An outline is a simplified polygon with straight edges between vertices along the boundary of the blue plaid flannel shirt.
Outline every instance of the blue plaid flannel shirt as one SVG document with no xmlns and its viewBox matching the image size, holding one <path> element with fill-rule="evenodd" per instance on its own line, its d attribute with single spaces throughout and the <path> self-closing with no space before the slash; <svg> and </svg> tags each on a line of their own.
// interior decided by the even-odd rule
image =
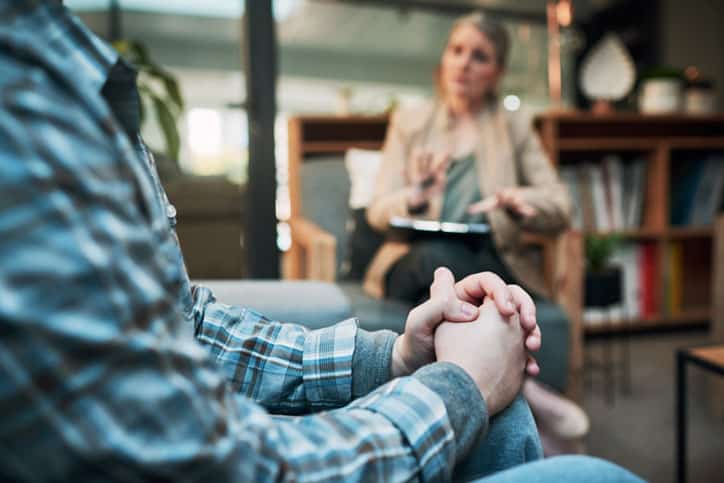
<svg viewBox="0 0 724 483">
<path fill-rule="evenodd" d="M 441 397 L 413 377 L 393 380 L 354 402 L 351 395 L 352 361 L 357 331 L 356 320 L 344 321 L 327 329 L 314 331 L 269 320 L 251 310 L 217 303 L 208 289 L 190 285 L 167 210 L 168 204 L 149 156 L 136 132 L 138 111 L 123 109 L 137 101 L 134 72 L 121 61 L 113 50 L 86 29 L 58 0 L 0 0 L 0 414 L 0 475 L 9 480 L 124 480 L 295 481 L 354 480 L 377 481 L 437 480 L 449 478 L 455 451 L 451 426 Z"/>
</svg>

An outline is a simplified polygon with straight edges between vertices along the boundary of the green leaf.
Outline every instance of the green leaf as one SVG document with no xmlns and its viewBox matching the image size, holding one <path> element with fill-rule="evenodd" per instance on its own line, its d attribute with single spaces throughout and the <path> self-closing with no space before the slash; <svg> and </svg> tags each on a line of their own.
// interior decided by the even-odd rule
<svg viewBox="0 0 724 483">
<path fill-rule="evenodd" d="M 146 111 L 144 103 L 144 99 L 141 95 L 140 92 L 140 88 L 139 91 L 139 122 L 140 120 L 139 126 L 143 126 L 144 123 L 146 118 Z"/>
<path fill-rule="evenodd" d="M 113 43 L 114 47 L 124 59 L 136 68 L 140 74 L 137 83 L 140 100 L 139 110 L 141 125 L 147 120 L 149 113 L 153 111 L 160 127 L 166 144 L 166 154 L 174 160 L 178 160 L 180 145 L 180 138 L 177 125 L 178 119 L 184 108 L 184 103 L 178 83 L 172 74 L 151 60 L 148 49 L 140 42 L 133 40 L 120 40 Z M 152 81 L 158 81 L 160 85 L 156 84 Z"/>
<path fill-rule="evenodd" d="M 148 85 L 144 83 L 138 82 L 137 85 L 138 90 L 140 99 L 140 115 L 141 127 L 147 118 L 146 108 L 149 103 L 153 103 L 151 99 L 156 95 L 153 91 Z"/>
<path fill-rule="evenodd" d="M 125 40 L 119 40 L 112 42 L 112 47 L 121 55 L 125 57 L 129 53 L 130 45 L 129 47 L 129 42 Z"/>
<path fill-rule="evenodd" d="M 590 235 L 585 238 L 585 250 L 587 265 L 589 270 L 595 272 L 599 272 L 607 268 L 609 262 L 611 257 L 622 242 L 621 236 L 614 234 L 608 235 Z"/>
<path fill-rule="evenodd" d="M 150 64 L 150 56 L 146 47 L 142 43 L 138 41 L 133 40 L 128 42 L 129 46 L 129 51 L 133 58 L 136 64 Z"/>
<path fill-rule="evenodd" d="M 166 153 L 172 160 L 178 160 L 180 145 L 180 138 L 175 118 L 169 109 L 165 101 L 154 94 L 150 94 L 155 109 L 158 121 L 164 135 L 166 146 Z"/>
<path fill-rule="evenodd" d="M 152 62 L 148 67 L 148 73 L 162 82 L 170 99 L 178 110 L 181 111 L 184 109 L 184 104 L 178 83 L 172 74 Z"/>
</svg>

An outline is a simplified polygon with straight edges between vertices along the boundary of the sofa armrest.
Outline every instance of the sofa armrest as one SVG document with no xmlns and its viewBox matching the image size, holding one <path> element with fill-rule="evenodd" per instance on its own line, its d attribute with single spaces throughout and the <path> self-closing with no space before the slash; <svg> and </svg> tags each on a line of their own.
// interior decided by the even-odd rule
<svg viewBox="0 0 724 483">
<path fill-rule="evenodd" d="M 563 308 L 570 322 L 569 357 L 569 369 L 567 395 L 577 401 L 581 402 L 583 397 L 583 370 L 584 358 L 583 349 L 584 339 L 582 315 L 583 311 L 585 264 L 584 242 L 582 233 L 574 230 L 568 230 L 556 236 L 551 236 L 525 233 L 524 242 L 543 246 L 545 276 L 551 293 L 555 302 Z"/>
<path fill-rule="evenodd" d="M 292 239 L 292 245 L 288 253 L 287 266 L 285 272 L 285 278 L 294 279 L 312 279 L 333 282 L 336 277 L 336 240 L 334 236 L 306 218 L 300 217 L 295 217 L 289 220 Z"/>
<path fill-rule="evenodd" d="M 352 310 L 349 298 L 339 287 L 331 283 L 316 281 L 244 280 L 195 280 L 193 284 L 202 285 L 211 289 L 218 302 L 242 307 L 254 310 L 271 319 L 286 322 L 298 323 L 314 329 L 328 326 L 352 316 Z"/>
</svg>

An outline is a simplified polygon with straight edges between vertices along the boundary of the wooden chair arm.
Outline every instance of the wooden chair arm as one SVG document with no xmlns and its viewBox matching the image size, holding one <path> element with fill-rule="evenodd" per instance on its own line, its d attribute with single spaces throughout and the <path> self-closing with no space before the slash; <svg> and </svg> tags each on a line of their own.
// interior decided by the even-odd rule
<svg viewBox="0 0 724 483">
<path fill-rule="evenodd" d="M 300 217 L 295 217 L 289 220 L 292 240 L 292 245 L 288 254 L 288 268 L 284 278 L 319 280 L 333 282 L 336 277 L 336 240 L 334 236 L 306 218 Z"/>
<path fill-rule="evenodd" d="M 567 393 L 569 397 L 582 403 L 583 393 L 583 365 L 584 361 L 583 346 L 584 342 L 583 323 L 584 278 L 585 274 L 585 257 L 583 236 L 579 231 L 569 230 L 555 236 L 550 236 L 527 233 L 523 235 L 523 242 L 543 246 L 545 277 L 554 301 L 562 307 L 570 321 L 569 358 L 569 376 Z"/>
<path fill-rule="evenodd" d="M 540 246 L 543 250 L 544 262 L 544 274 L 547 285 L 555 300 L 560 303 L 558 294 L 570 292 L 576 287 L 582 287 L 584 271 L 584 256 L 583 236 L 579 231 L 569 230 L 557 235 L 546 235 L 535 233 L 523 233 L 522 238 L 524 244 Z"/>
</svg>

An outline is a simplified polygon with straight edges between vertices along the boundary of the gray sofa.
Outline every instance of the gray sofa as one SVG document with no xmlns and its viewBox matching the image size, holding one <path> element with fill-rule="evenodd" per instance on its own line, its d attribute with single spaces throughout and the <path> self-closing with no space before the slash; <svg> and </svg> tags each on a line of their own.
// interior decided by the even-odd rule
<svg viewBox="0 0 724 483">
<path fill-rule="evenodd" d="M 371 331 L 385 329 L 402 332 L 409 307 L 404 304 L 391 301 L 378 301 L 363 294 L 360 287 L 355 283 L 335 284 L 327 282 L 307 280 L 303 281 L 249 280 L 234 281 L 230 280 L 195 280 L 195 283 L 211 288 L 219 302 L 250 308 L 276 320 L 299 323 L 313 329 L 324 327 L 353 316 L 358 317 L 360 326 Z"/>
</svg>

